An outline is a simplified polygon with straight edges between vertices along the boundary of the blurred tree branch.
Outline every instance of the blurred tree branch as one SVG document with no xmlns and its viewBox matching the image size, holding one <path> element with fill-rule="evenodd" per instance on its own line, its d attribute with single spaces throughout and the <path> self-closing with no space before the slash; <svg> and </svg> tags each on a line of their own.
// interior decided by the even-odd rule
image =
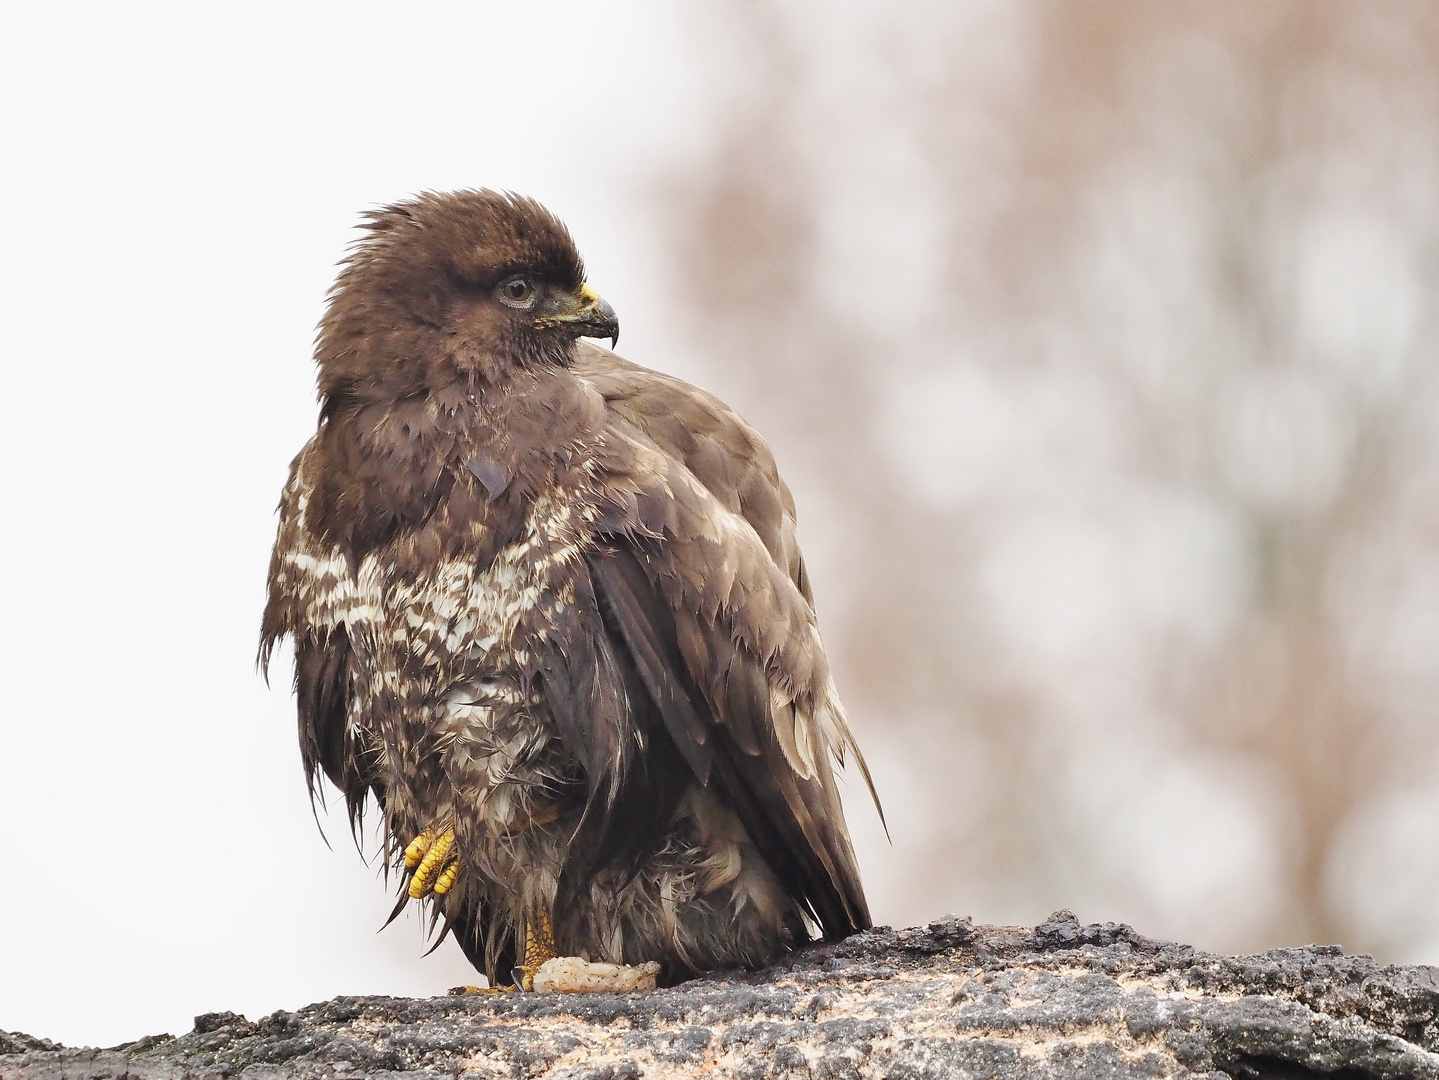
<svg viewBox="0 0 1439 1080">
<path fill-rule="evenodd" d="M 862 742 L 881 745 L 919 778 L 911 826 L 926 820 L 926 838 L 884 857 L 896 922 L 977 904 L 979 916 L 1031 921 L 1061 903 L 1105 902 L 1100 918 L 1198 920 L 1144 861 L 1166 843 L 1185 850 L 1220 900 L 1204 924 L 1154 929 L 1233 948 L 1311 939 L 1392 950 L 1336 891 L 1336 851 L 1357 813 L 1391 786 L 1439 775 L 1433 705 L 1394 695 L 1355 635 L 1385 621 L 1394 590 L 1359 578 L 1355 567 L 1387 559 L 1391 577 L 1431 573 L 1439 557 L 1439 525 L 1414 513 L 1414 490 L 1434 491 L 1436 214 L 1429 180 L 1439 173 L 1439 37 L 1429 8 L 1036 0 L 1008 11 L 929 4 L 898 26 L 878 9 L 854 9 L 838 31 L 827 10 L 736 0 L 699 19 L 724 111 L 713 151 L 670 179 L 664 202 L 678 289 L 720 390 L 767 433 L 798 493 L 803 524 L 820 514 L 819 602 Z M 1066 619 L 1065 598 L 1034 584 L 1082 548 L 1063 522 L 1110 537 L 1114 582 L 1076 563 L 1094 611 L 1127 588 L 1145 516 L 1158 499 L 1231 539 L 1236 558 L 1195 562 L 1191 580 L 1223 579 L 1206 615 L 1184 613 L 1185 571 L 1114 601 L 1052 661 L 1000 629 L 994 613 L 1039 588 L 1038 619 Z M 918 457 L 960 475 L 989 459 L 965 457 L 972 417 L 962 387 L 896 437 L 877 417 L 959 370 L 1010 405 L 983 437 L 1036 450 L 1002 454 L 994 476 L 939 499 L 915 484 Z M 1165 769 L 1197 769 L 1215 802 L 1242 795 L 1233 852 L 1205 806 L 1162 805 Z M 878 255 L 834 282 L 834 260 L 867 242 Z M 1032 519 L 1053 557 L 1012 555 Z M 1105 748 L 1133 747 L 1157 776 L 1138 775 Z M 914 219 L 907 245 L 885 254 L 890 222 Z M 1384 289 L 1416 297 L 1417 314 L 1387 312 Z M 843 194 L 866 175 L 882 196 L 846 203 Z M 1132 788 L 1131 802 L 1109 803 L 1115 784 Z M 1096 830 L 1093 805 L 1119 806 Z M 1109 689 L 1082 696 L 1089 678 Z"/>
</svg>

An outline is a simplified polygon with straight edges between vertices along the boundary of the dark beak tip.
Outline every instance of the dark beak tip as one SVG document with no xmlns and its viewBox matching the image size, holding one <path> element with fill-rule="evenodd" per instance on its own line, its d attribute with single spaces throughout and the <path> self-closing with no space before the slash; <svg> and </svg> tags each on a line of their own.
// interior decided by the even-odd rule
<svg viewBox="0 0 1439 1080">
<path fill-rule="evenodd" d="M 612 351 L 617 345 L 619 334 L 619 324 L 617 316 L 611 305 L 601 298 L 597 305 L 597 311 L 607 325 L 609 332 L 606 336 L 610 338 Z"/>
</svg>

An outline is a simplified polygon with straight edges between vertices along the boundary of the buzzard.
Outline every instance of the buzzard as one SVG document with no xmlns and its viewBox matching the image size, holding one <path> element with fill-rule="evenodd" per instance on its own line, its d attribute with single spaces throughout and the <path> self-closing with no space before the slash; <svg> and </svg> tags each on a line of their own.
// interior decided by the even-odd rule
<svg viewBox="0 0 1439 1080">
<path fill-rule="evenodd" d="M 762 966 L 801 942 L 842 937 L 871 923 L 830 763 L 852 753 L 869 782 L 831 678 L 796 537 L 794 502 L 763 439 L 734 410 L 701 389 L 634 364 L 583 338 L 618 338 L 616 314 L 590 287 L 567 227 L 533 199 L 474 189 L 419 197 L 367 214 L 364 233 L 342 265 L 317 336 L 319 427 L 290 467 L 268 579 L 260 661 L 284 635 L 293 638 L 300 747 L 313 799 L 320 771 L 342 792 L 357 832 L 371 796 L 382 814 L 386 861 L 402 874 L 400 905 L 422 899 L 491 983 L 533 988 L 543 962 L 571 956 L 579 987 L 644 985 L 720 968 Z"/>
</svg>

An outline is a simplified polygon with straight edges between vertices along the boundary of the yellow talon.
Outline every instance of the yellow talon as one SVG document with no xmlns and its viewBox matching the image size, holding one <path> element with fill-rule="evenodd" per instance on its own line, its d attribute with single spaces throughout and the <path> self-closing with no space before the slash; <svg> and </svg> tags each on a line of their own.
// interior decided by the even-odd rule
<svg viewBox="0 0 1439 1080">
<path fill-rule="evenodd" d="M 451 861 L 445 867 L 435 882 L 432 891 L 437 895 L 445 895 L 453 886 L 458 876 L 459 870 L 459 865 L 457 861 Z"/>
<path fill-rule="evenodd" d="M 408 891 L 410 897 L 416 899 L 422 898 L 430 892 L 437 874 L 443 867 L 454 841 L 454 830 L 446 829 L 426 849 L 411 880 Z"/>
<path fill-rule="evenodd" d="M 411 841 L 405 850 L 404 856 L 406 868 L 412 869 L 417 865 L 432 843 L 433 835 L 428 829 Z"/>
</svg>

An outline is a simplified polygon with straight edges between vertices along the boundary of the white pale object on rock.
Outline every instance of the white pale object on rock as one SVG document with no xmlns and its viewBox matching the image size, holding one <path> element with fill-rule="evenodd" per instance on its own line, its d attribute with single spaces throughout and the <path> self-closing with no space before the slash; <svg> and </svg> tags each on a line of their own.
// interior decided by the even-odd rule
<svg viewBox="0 0 1439 1080">
<path fill-rule="evenodd" d="M 619 992 L 656 989 L 660 965 L 652 961 L 636 966 L 589 962 L 579 957 L 570 956 L 553 958 L 543 963 L 533 977 L 532 989 L 537 993 L 556 992 L 570 993 L 593 992 Z"/>
</svg>

